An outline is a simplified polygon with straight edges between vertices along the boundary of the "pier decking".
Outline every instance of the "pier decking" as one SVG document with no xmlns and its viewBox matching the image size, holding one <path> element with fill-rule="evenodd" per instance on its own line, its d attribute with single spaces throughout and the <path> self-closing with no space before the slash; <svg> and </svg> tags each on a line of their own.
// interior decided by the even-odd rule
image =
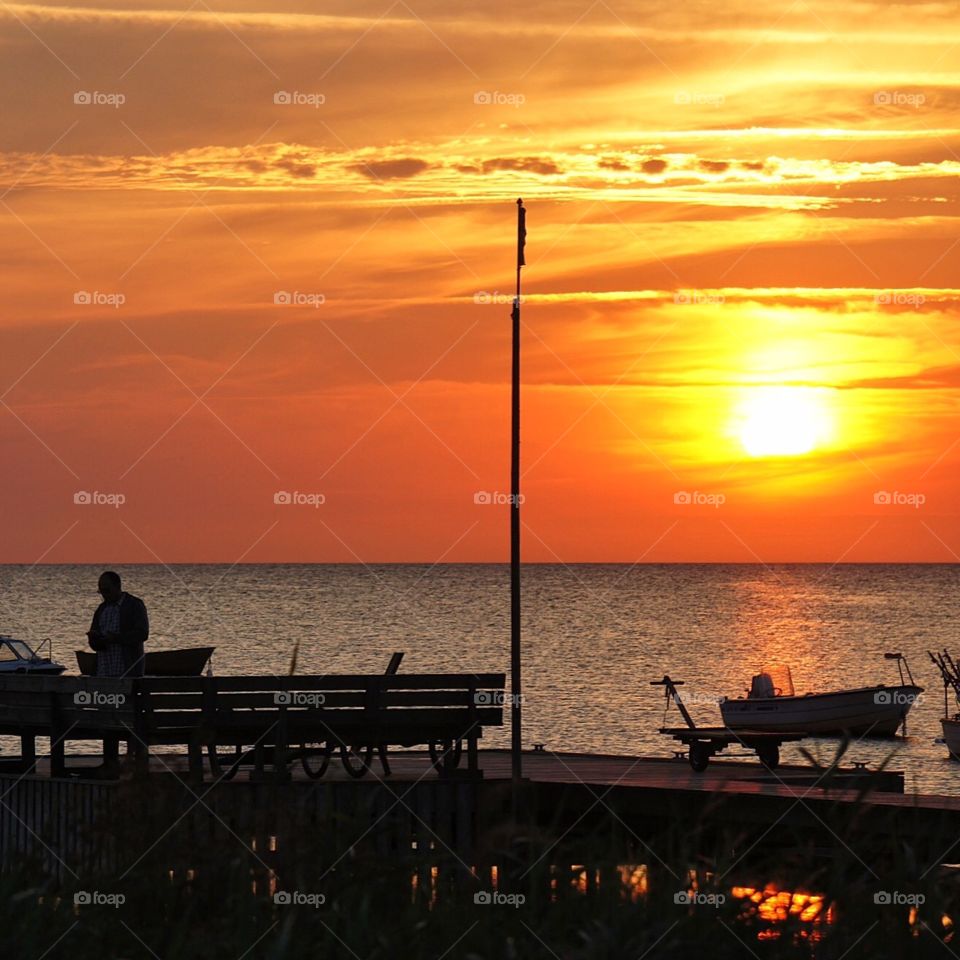
<svg viewBox="0 0 960 960">
<path fill-rule="evenodd" d="M 753 759 L 715 761 L 704 773 L 693 772 L 685 759 L 678 758 L 535 751 L 525 751 L 523 762 L 524 779 L 531 783 L 607 786 L 653 789 L 776 796 L 790 796 L 828 789 L 832 796 L 869 787 L 885 796 L 903 794 L 903 775 L 895 771 L 874 772 L 868 768 L 842 768 L 829 773 L 823 768 L 784 765 L 771 772 Z M 426 751 L 406 750 L 389 752 L 391 774 L 387 778 L 375 760 L 370 776 L 375 782 L 406 783 L 439 780 Z M 486 783 L 509 781 L 511 775 L 510 752 L 505 749 L 478 750 L 479 768 Z M 188 757 L 181 753 L 152 755 L 149 776 L 188 776 Z M 100 755 L 77 755 L 68 757 L 69 780 L 84 780 L 84 770 L 91 771 L 101 763 Z M 352 781 L 338 763 L 332 763 L 319 783 Z M 292 782 L 311 782 L 298 764 L 290 765 Z M 49 757 L 38 758 L 36 775 L 50 775 Z M 249 777 L 243 769 L 231 783 L 242 783 Z M 206 768 L 204 783 L 212 783 L 217 780 Z M 955 804 L 960 810 L 960 796 Z"/>
</svg>

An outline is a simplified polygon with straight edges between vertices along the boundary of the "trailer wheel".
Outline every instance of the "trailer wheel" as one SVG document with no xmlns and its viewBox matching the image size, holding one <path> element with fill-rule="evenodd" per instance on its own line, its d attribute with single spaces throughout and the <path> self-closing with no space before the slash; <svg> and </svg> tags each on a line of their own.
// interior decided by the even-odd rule
<svg viewBox="0 0 960 960">
<path fill-rule="evenodd" d="M 764 745 L 757 748 L 757 755 L 762 765 L 771 770 L 777 769 L 780 760 L 779 753 L 779 749 L 777 745 Z"/>
<path fill-rule="evenodd" d="M 702 772 L 707 768 L 711 755 L 708 745 L 694 741 L 690 743 L 689 752 L 689 761 L 692 768 L 695 772 Z"/>
</svg>

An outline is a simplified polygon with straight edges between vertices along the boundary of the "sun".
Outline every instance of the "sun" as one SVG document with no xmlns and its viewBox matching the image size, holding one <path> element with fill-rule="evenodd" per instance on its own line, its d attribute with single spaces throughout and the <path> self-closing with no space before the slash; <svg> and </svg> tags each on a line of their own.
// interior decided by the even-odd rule
<svg viewBox="0 0 960 960">
<path fill-rule="evenodd" d="M 824 389 L 819 388 L 783 386 L 777 387 L 747 387 L 737 413 L 735 432 L 746 452 L 753 457 L 799 456 L 810 453 L 828 441 L 833 429 L 833 420 Z"/>
</svg>

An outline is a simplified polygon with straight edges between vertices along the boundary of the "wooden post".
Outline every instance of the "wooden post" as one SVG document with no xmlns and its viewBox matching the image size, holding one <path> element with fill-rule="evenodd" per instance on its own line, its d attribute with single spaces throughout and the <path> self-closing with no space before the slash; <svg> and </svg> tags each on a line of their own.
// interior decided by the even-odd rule
<svg viewBox="0 0 960 960">
<path fill-rule="evenodd" d="M 21 740 L 21 772 L 26 773 L 34 773 L 36 766 L 36 752 L 35 735 L 32 733 L 22 733 L 20 738 Z"/>
<path fill-rule="evenodd" d="M 135 776 L 139 779 L 146 779 L 149 775 L 149 741 L 152 716 L 150 695 L 142 679 L 136 678 L 132 686 L 132 693 L 134 705 L 133 726 L 133 739 L 129 741 L 133 744 L 135 763 Z"/>
<path fill-rule="evenodd" d="M 51 708 L 50 753 L 50 769 L 52 777 L 66 777 L 65 752 L 65 741 L 66 731 L 56 692 L 49 693 Z"/>
<path fill-rule="evenodd" d="M 276 727 L 276 734 L 274 742 L 273 769 L 274 781 L 279 782 L 285 782 L 289 780 L 291 775 L 288 769 L 288 718 L 286 705 L 282 704 L 279 707 L 279 715 Z"/>
<path fill-rule="evenodd" d="M 482 775 L 479 768 L 478 757 L 478 729 L 476 714 L 477 686 L 475 680 L 471 680 L 468 689 L 469 731 L 467 739 L 468 763 L 468 773 L 471 779 L 479 779 Z"/>
<path fill-rule="evenodd" d="M 187 747 L 188 755 L 189 781 L 195 786 L 200 787 L 203 782 L 203 757 L 202 746 L 203 732 L 201 728 L 195 730 L 191 733 Z"/>
<path fill-rule="evenodd" d="M 520 520 L 520 296 L 521 268 L 524 264 L 525 214 L 522 199 L 517 199 L 518 233 L 517 245 L 516 290 L 512 314 L 511 438 L 511 497 L 510 502 L 511 582 L 511 748 L 511 763 L 513 810 L 515 817 L 518 810 L 520 781 L 522 777 L 522 726 L 521 629 Z"/>
</svg>

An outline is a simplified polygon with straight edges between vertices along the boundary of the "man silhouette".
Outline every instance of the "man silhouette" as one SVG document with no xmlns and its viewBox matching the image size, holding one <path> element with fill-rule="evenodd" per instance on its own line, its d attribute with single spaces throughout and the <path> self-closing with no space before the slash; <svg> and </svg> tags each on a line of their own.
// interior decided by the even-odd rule
<svg viewBox="0 0 960 960">
<path fill-rule="evenodd" d="M 98 578 L 98 591 L 103 599 L 94 614 L 87 636 L 91 647 L 97 653 L 96 676 L 122 678 L 142 676 L 144 672 L 144 645 L 149 635 L 149 620 L 144 602 L 139 598 L 123 591 L 121 578 L 115 571 L 105 571 Z M 103 742 L 104 763 L 95 773 L 98 778 L 113 779 L 119 776 L 119 738 L 115 735 L 106 735 Z M 127 740 L 127 753 L 129 759 L 131 743 Z"/>
<path fill-rule="evenodd" d="M 90 629 L 87 634 L 91 646 L 97 653 L 96 675 L 108 677 L 133 677 L 143 675 L 144 645 L 149 635 L 149 620 L 144 602 L 139 598 L 123 591 L 121 578 L 115 571 L 105 571 L 99 576 L 98 591 L 103 599 L 94 614 Z"/>
</svg>

